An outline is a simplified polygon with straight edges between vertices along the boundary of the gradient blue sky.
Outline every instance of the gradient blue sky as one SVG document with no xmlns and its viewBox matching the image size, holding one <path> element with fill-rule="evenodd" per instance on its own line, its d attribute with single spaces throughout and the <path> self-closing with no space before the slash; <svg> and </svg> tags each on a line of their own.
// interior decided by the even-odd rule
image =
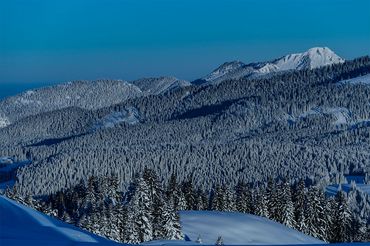
<svg viewBox="0 0 370 246">
<path fill-rule="evenodd" d="M 304 51 L 313 46 L 328 46 L 341 56 L 347 59 L 370 54 L 370 0 L 170 0 L 0 0 L 0 84 L 11 83 L 49 83 L 83 79 L 109 78 L 130 80 L 142 77 L 165 75 L 173 75 L 182 79 L 193 80 L 206 74 L 225 61 L 240 60 L 247 62 L 266 60 L 278 57 L 288 53 Z"/>
</svg>

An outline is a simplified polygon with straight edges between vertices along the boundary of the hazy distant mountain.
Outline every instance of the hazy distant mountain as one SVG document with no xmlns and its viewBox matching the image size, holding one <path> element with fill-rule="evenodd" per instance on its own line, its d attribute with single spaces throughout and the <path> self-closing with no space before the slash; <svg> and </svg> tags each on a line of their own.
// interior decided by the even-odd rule
<svg viewBox="0 0 370 246">
<path fill-rule="evenodd" d="M 151 94 L 157 95 L 187 86 L 191 85 L 189 82 L 172 77 L 161 77 L 157 78 L 146 78 L 134 81 L 131 83 L 124 81 L 116 80 L 82 81 L 70 82 L 58 85 L 31 90 L 25 92 L 11 97 L 6 98 L 0 102 L 0 128 L 8 125 L 18 120 L 28 116 L 69 107 L 79 107 L 85 109 L 97 109 L 120 103 L 128 99 Z"/>
<path fill-rule="evenodd" d="M 326 47 L 316 47 L 308 50 L 308 51 L 301 53 L 287 55 L 272 61 L 246 64 L 239 61 L 227 62 L 223 64 L 208 75 L 200 79 L 193 82 L 195 84 L 217 84 L 225 80 L 232 79 L 236 79 L 246 77 L 254 77 L 279 72 L 291 70 L 295 70 L 312 69 L 334 64 L 343 63 L 345 60 L 334 53 L 333 51 Z"/>
<path fill-rule="evenodd" d="M 127 82 L 123 81 L 100 80 L 95 82 L 83 81 L 70 82 L 58 85 L 41 88 L 33 90 L 29 90 L 23 93 L 5 99 L 0 102 L 0 127 L 3 127 L 20 119 L 28 116 L 50 111 L 74 106 L 86 109 L 95 109 L 104 107 L 119 103 L 125 100 L 139 96 L 142 94 L 141 90 L 137 87 Z"/>
<path fill-rule="evenodd" d="M 131 83 L 141 89 L 141 91 L 145 94 L 152 94 L 156 95 L 160 94 L 180 88 L 187 86 L 189 86 L 192 84 L 189 82 L 184 80 L 180 80 L 174 77 L 160 77 L 156 78 L 144 78 L 133 81 Z"/>
</svg>

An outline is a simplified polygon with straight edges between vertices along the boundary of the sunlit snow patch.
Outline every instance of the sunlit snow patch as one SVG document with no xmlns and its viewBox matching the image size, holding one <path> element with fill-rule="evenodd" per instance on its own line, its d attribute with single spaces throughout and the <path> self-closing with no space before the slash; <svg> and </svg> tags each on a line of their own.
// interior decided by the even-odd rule
<svg viewBox="0 0 370 246">
<path fill-rule="evenodd" d="M 10 122 L 7 117 L 1 116 L 0 117 L 0 128 L 2 128 L 7 126 L 11 123 Z"/>
<path fill-rule="evenodd" d="M 103 129 L 115 127 L 116 125 L 124 122 L 128 124 L 132 125 L 136 124 L 140 122 L 140 114 L 138 110 L 136 108 L 132 107 L 128 107 L 126 110 L 113 112 L 105 116 L 101 119 L 94 125 L 93 130 Z"/>
<path fill-rule="evenodd" d="M 333 122 L 334 125 L 343 125 L 351 123 L 351 113 L 347 108 L 339 107 L 314 107 L 307 111 L 302 113 L 297 116 L 291 115 L 286 115 L 286 118 L 289 123 L 293 123 L 299 120 L 299 119 L 306 118 L 310 116 L 319 115 L 331 115 L 336 119 Z"/>
</svg>

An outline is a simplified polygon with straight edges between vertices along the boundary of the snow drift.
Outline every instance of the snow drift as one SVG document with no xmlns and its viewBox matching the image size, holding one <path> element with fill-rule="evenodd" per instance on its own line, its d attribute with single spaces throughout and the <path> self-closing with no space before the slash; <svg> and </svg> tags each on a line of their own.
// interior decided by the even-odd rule
<svg viewBox="0 0 370 246">
<path fill-rule="evenodd" d="M 203 244 L 214 245 L 218 237 L 222 237 L 225 245 L 280 245 L 303 244 L 323 244 L 324 242 L 272 221 L 265 218 L 248 214 L 233 212 L 199 211 L 183 211 L 179 213 L 183 232 L 188 240 L 195 242 L 199 236 Z"/>
<path fill-rule="evenodd" d="M 81 245 L 87 245 L 99 243 L 103 245 L 123 245 L 105 239 L 88 232 L 84 231 L 73 226 L 26 207 L 0 195 L 0 245 L 8 246 L 25 245 L 30 246 L 35 245 L 39 246 L 46 245 L 60 246 Z"/>
</svg>

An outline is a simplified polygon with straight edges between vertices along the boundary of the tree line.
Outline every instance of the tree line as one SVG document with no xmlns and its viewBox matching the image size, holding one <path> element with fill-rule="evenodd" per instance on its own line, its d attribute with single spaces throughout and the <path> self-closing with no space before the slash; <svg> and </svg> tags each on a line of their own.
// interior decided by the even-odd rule
<svg viewBox="0 0 370 246">
<path fill-rule="evenodd" d="M 286 179 L 277 180 L 270 178 L 267 184 L 261 182 L 247 183 L 241 181 L 234 187 L 223 184 L 216 184 L 208 191 L 194 185 L 192 176 L 180 183 L 175 173 L 171 175 L 170 179 L 166 180 L 161 179 L 153 169 L 145 168 L 141 175 L 135 175 L 128 188 L 124 193 L 119 191 L 119 181 L 116 175 L 105 177 L 91 176 L 86 182 L 82 180 L 79 184 L 72 188 L 66 189 L 45 197 L 34 199 L 30 196 L 24 198 L 17 194 L 16 187 L 12 190 L 7 190 L 6 195 L 41 211 L 94 233 L 119 242 L 130 243 L 139 243 L 154 240 L 166 239 L 171 240 L 180 240 L 184 239 L 181 229 L 179 211 L 186 210 L 208 210 L 237 212 L 253 214 L 270 219 L 327 242 L 365 242 L 370 240 L 370 228 L 366 221 L 350 208 L 347 194 L 340 189 L 335 197 L 327 197 L 322 189 L 317 186 L 308 185 L 302 180 L 293 184 Z"/>
</svg>

